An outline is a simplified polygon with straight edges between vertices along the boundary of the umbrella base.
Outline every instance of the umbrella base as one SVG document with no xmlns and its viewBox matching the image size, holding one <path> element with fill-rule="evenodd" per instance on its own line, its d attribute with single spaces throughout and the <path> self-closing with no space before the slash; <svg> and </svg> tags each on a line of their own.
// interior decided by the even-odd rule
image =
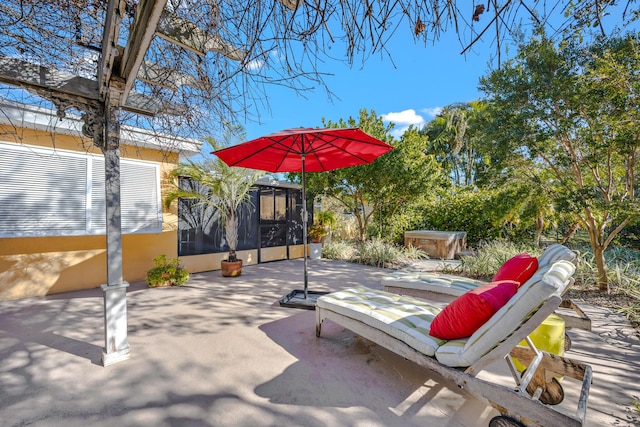
<svg viewBox="0 0 640 427">
<path fill-rule="evenodd" d="M 329 293 L 330 292 L 307 291 L 307 299 L 304 298 L 304 290 L 294 290 L 289 293 L 279 300 L 281 306 L 285 307 L 315 310 L 316 301 L 318 297 Z"/>
</svg>

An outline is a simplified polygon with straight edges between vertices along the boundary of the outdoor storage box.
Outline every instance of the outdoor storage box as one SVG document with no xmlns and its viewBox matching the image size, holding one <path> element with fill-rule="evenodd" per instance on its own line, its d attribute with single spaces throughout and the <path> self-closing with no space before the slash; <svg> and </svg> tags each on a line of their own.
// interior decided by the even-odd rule
<svg viewBox="0 0 640 427">
<path fill-rule="evenodd" d="M 454 259 L 456 253 L 461 252 L 466 250 L 466 232 L 450 231 L 435 231 L 418 230 L 414 231 L 409 231 L 405 232 L 404 239 L 405 248 L 410 245 L 424 250 L 431 258 L 448 259 Z"/>
</svg>

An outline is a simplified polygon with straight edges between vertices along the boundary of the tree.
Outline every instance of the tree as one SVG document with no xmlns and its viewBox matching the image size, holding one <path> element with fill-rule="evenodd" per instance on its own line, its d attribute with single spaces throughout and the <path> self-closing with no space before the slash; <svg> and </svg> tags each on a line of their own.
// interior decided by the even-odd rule
<svg viewBox="0 0 640 427">
<path fill-rule="evenodd" d="M 449 187 L 448 178 L 433 155 L 425 154 L 425 149 L 429 139 L 421 133 L 418 128 L 411 126 L 403 133 L 391 152 L 382 158 L 373 176 L 382 185 L 378 188 L 369 188 L 369 199 L 376 207 L 376 214 L 373 218 L 378 225 L 375 230 L 380 236 L 392 238 L 396 237 L 402 239 L 403 233 L 411 223 L 415 222 L 417 216 L 421 215 L 426 200 L 435 196 L 434 188 Z"/>
<path fill-rule="evenodd" d="M 494 119 L 495 142 L 510 148 L 515 157 L 525 161 L 529 175 L 549 174 L 549 179 L 537 180 L 551 190 L 558 208 L 571 214 L 588 234 L 598 271 L 598 283 L 601 291 L 608 291 L 608 282 L 603 253 L 623 228 L 637 220 L 639 208 L 635 195 L 635 181 L 636 161 L 640 147 L 640 81 L 638 74 L 640 55 L 637 34 L 611 39 L 601 38 L 586 46 L 570 39 L 557 45 L 542 33 L 537 37 L 521 47 L 516 58 L 501 69 L 481 79 L 481 87 L 487 95 Z"/>
<path fill-rule="evenodd" d="M 377 116 L 375 112 L 361 109 L 357 122 L 352 116 L 346 120 L 341 119 L 337 122 L 323 121 L 324 126 L 333 128 L 358 127 L 365 132 L 394 146 L 394 150 L 377 159 L 370 164 L 320 173 L 311 173 L 307 175 L 308 194 L 312 197 L 322 194 L 331 197 L 340 202 L 346 211 L 354 215 L 357 221 L 360 239 L 364 240 L 373 218 L 378 218 L 387 235 L 394 234 L 390 227 L 391 221 L 385 221 L 384 218 L 392 218 L 427 192 L 430 184 L 440 176 L 440 168 L 432 157 L 424 154 L 427 138 L 419 134 L 416 129 L 410 128 L 398 142 L 390 135 L 393 125 L 385 125 L 381 117 Z"/>
<path fill-rule="evenodd" d="M 500 188 L 500 197 L 495 203 L 502 207 L 504 212 L 502 217 L 503 227 L 507 228 L 503 236 L 511 238 L 531 238 L 534 246 L 539 246 L 543 231 L 556 223 L 557 215 L 553 201 L 544 185 L 542 185 L 544 177 L 535 175 L 531 176 L 524 175 L 521 170 L 516 169 L 509 173 L 509 179 L 505 181 L 505 185 Z"/>
<path fill-rule="evenodd" d="M 174 183 L 173 188 L 165 195 L 165 206 L 169 207 L 171 203 L 179 198 L 187 198 L 197 200 L 199 204 L 207 210 L 212 209 L 217 215 L 217 220 L 224 225 L 225 236 L 229 250 L 228 261 L 233 262 L 237 261 L 236 252 L 238 241 L 239 211 L 243 205 L 250 202 L 250 196 L 249 191 L 256 181 L 263 173 L 241 168 L 231 167 L 218 158 L 207 157 L 199 162 L 189 160 L 178 165 L 172 172 L 173 178 L 187 178 L 198 184 L 200 188 L 192 189 L 181 188 L 178 184 Z M 205 140 L 213 151 L 229 145 L 233 141 L 240 141 L 245 139 L 244 129 L 240 127 L 232 127 L 225 133 L 222 141 L 217 141 L 210 137 Z"/>
<path fill-rule="evenodd" d="M 454 185 L 461 186 L 473 185 L 480 174 L 481 175 L 486 167 L 488 153 L 484 153 L 479 149 L 483 139 L 480 130 L 479 124 L 482 120 L 484 107 L 483 103 L 479 101 L 475 101 L 468 103 L 461 103 L 447 106 L 431 121 L 425 127 L 423 131 L 429 138 L 429 143 L 426 154 L 434 154 L 448 171 Z"/>
</svg>

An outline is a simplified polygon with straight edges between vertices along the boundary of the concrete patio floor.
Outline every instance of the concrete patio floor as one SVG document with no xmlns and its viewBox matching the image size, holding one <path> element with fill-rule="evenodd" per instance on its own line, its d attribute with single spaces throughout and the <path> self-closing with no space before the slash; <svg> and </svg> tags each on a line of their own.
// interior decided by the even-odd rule
<svg viewBox="0 0 640 427">
<path fill-rule="evenodd" d="M 316 339 L 314 311 L 280 307 L 276 301 L 291 290 L 302 288 L 302 259 L 247 266 L 239 278 L 223 278 L 218 271 L 193 274 L 187 286 L 179 288 L 148 289 L 144 283 L 134 283 L 128 288 L 129 338 L 132 359 L 105 368 L 99 365 L 103 343 L 102 291 L 98 289 L 0 303 L 0 425 L 5 426 L 330 426 L 485 426 L 498 412 L 442 378 L 330 322 L 324 323 L 322 337 Z M 623 317 L 601 308 L 584 305 L 584 309 L 593 320 L 593 331 L 569 330 L 573 345 L 567 356 L 591 364 L 594 372 L 586 425 L 597 426 L 640 425 L 640 417 L 632 402 L 640 400 L 640 342 Z M 378 288 L 387 270 L 328 260 L 310 260 L 309 265 L 309 290 L 330 291 L 358 284 Z M 574 411 L 576 387 L 564 379 L 567 408 Z"/>
</svg>

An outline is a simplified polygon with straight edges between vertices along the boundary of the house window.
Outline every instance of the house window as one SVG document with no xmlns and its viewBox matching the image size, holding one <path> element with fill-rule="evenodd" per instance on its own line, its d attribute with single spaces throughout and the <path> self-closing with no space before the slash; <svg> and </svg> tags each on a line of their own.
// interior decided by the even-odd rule
<svg viewBox="0 0 640 427">
<path fill-rule="evenodd" d="M 103 156 L 0 142 L 0 230 L 0 237 L 91 235 L 104 234 L 106 230 L 105 212 L 104 161 Z M 159 165 L 147 162 L 121 159 L 121 216 L 123 233 L 157 233 L 162 231 L 162 217 L 160 196 Z"/>
</svg>

